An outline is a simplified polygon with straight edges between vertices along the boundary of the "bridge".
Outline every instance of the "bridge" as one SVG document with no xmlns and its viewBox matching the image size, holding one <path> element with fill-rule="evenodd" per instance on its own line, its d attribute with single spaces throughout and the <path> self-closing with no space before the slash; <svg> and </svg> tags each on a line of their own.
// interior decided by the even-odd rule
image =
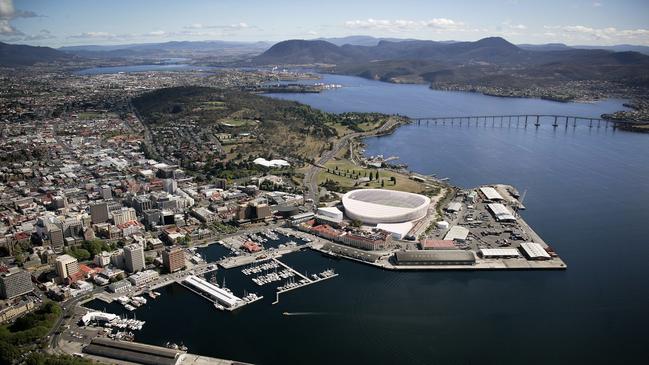
<svg viewBox="0 0 649 365">
<path fill-rule="evenodd" d="M 540 114 L 521 114 L 517 115 L 492 115 L 470 116 L 409 118 L 412 122 L 416 122 L 419 125 L 426 123 L 426 125 L 454 125 L 504 127 L 526 127 L 530 126 L 539 127 L 543 124 L 549 124 L 553 127 L 558 127 L 562 125 L 566 127 L 570 126 L 575 127 L 579 124 L 586 124 L 590 128 L 616 128 L 620 126 L 638 124 L 644 124 L 637 122 L 575 116 Z"/>
</svg>

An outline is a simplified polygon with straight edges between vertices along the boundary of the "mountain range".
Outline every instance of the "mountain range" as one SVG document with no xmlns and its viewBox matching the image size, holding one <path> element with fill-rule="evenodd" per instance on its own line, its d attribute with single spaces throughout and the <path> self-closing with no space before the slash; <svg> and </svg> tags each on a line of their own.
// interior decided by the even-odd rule
<svg viewBox="0 0 649 365">
<path fill-rule="evenodd" d="M 37 47 L 25 45 L 17 45 L 0 42 L 0 66 L 6 66 L 10 67 L 17 66 L 33 65 L 37 63 L 58 61 L 72 58 L 72 56 L 49 47 Z"/>
<path fill-rule="evenodd" d="M 62 47 L 58 49 L 63 52 L 89 58 L 120 58 L 143 57 L 151 58 L 178 57 L 199 57 L 212 55 L 237 54 L 257 54 L 269 48 L 273 44 L 266 42 L 241 42 L 219 41 L 172 41 L 160 43 L 126 44 L 120 45 L 94 45 L 72 46 Z"/>
<path fill-rule="evenodd" d="M 431 62 L 462 64 L 478 63 L 507 65 L 520 64 L 543 64 L 555 62 L 582 62 L 592 64 L 648 64 L 649 56 L 630 51 L 614 52 L 605 50 L 577 49 L 559 44 L 519 47 L 499 37 L 490 37 L 473 42 L 442 42 L 415 40 L 395 41 L 379 40 L 375 46 L 369 46 L 346 44 L 339 46 L 323 40 L 289 40 L 277 43 L 260 55 L 254 58 L 256 64 L 282 64 L 327 63 L 340 64 L 383 61 L 390 60 L 423 60 Z"/>
<path fill-rule="evenodd" d="M 330 70 L 334 72 L 393 82 L 456 83 L 497 87 L 524 87 L 532 85 L 542 87 L 568 81 L 613 81 L 631 86 L 649 86 L 649 56 L 633 51 L 617 52 L 599 49 L 578 49 L 559 44 L 552 44 L 540 46 L 517 46 L 499 37 L 491 37 L 472 42 L 441 42 L 416 40 L 396 41 L 379 40 L 375 46 L 345 44 L 341 46 L 322 40 L 291 40 L 279 42 L 252 60 L 256 65 L 283 64 L 325 64 L 336 65 Z"/>
</svg>

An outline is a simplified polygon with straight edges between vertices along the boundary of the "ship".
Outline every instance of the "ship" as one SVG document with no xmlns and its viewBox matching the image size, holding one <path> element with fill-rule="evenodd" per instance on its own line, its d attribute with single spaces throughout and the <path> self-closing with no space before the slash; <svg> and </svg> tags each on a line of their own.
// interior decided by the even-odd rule
<svg viewBox="0 0 649 365">
<path fill-rule="evenodd" d="M 340 258 L 340 256 L 332 251 L 321 251 L 321 252 L 323 256 L 339 260 Z"/>
</svg>

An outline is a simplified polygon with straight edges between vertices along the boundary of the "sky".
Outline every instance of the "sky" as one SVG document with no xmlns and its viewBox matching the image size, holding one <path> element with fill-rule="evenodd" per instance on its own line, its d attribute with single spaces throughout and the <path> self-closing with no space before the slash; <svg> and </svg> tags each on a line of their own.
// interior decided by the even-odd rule
<svg viewBox="0 0 649 365">
<path fill-rule="evenodd" d="M 251 0 L 0 0 L 0 41 L 6 42 L 57 47 L 70 45 L 143 43 L 185 40 L 271 41 L 357 35 L 369 35 L 379 37 L 469 41 L 491 36 L 501 36 L 514 43 L 563 43 L 571 45 L 605 45 L 622 44 L 649 45 L 649 0 L 502 0 L 460 1 L 408 0 L 321 0 L 317 1 Z"/>
</svg>

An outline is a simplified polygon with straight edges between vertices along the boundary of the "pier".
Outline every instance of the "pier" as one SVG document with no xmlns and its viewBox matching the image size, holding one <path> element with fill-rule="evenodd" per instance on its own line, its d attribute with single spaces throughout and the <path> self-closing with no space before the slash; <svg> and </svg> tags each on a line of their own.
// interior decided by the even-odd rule
<svg viewBox="0 0 649 365">
<path fill-rule="evenodd" d="M 284 293 L 300 288 L 320 282 L 329 279 L 333 278 L 338 276 L 340 274 L 334 273 L 330 275 L 325 277 L 321 277 L 317 279 L 310 279 L 306 277 L 303 276 L 307 281 L 304 283 L 296 285 L 296 286 L 285 289 L 279 290 L 276 293 L 276 298 L 274 302 L 271 303 L 274 305 L 279 303 L 279 298 L 280 294 Z"/>
<path fill-rule="evenodd" d="M 310 280 L 309 278 L 295 270 L 287 265 L 280 261 L 275 258 L 272 258 L 272 260 L 279 264 L 281 266 L 289 270 L 298 276 L 304 279 L 309 280 Z"/>
<path fill-rule="evenodd" d="M 515 127 L 520 128 L 535 127 L 537 128 L 543 125 L 549 125 L 555 128 L 562 126 L 566 128 L 571 127 L 576 128 L 578 124 L 585 125 L 589 128 L 611 128 L 615 129 L 621 126 L 640 124 L 647 124 L 648 122 L 643 123 L 630 121 L 612 120 L 579 116 L 538 114 L 516 114 L 512 115 L 489 115 L 467 116 L 432 117 L 410 118 L 410 120 L 418 125 L 442 125 L 476 127 L 505 127 L 510 128 Z"/>
<path fill-rule="evenodd" d="M 263 299 L 263 296 L 257 296 L 249 300 L 245 300 L 234 295 L 230 292 L 215 285 L 203 279 L 193 275 L 190 275 L 176 282 L 193 292 L 203 297 L 213 303 L 217 309 L 233 311 L 253 302 Z"/>
</svg>

